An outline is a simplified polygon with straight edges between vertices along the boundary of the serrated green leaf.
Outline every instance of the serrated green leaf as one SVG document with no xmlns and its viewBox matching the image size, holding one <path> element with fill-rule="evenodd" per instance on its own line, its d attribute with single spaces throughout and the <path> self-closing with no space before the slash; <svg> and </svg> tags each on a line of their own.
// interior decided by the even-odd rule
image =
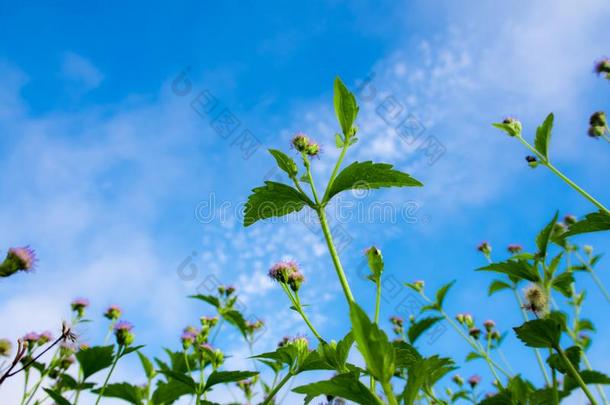
<svg viewBox="0 0 610 405">
<path fill-rule="evenodd" d="M 552 353 L 546 360 L 550 367 L 555 369 L 564 374 L 568 372 L 568 368 L 566 363 L 560 355 L 556 353 Z M 580 360 L 582 351 L 580 347 L 576 346 L 572 346 L 564 350 L 564 351 L 570 362 L 577 371 L 580 367 Z"/>
<path fill-rule="evenodd" d="M 330 186 L 328 193 L 327 201 L 340 192 L 353 189 L 376 189 L 384 187 L 406 187 L 423 186 L 421 183 L 407 174 L 393 169 L 392 164 L 378 163 L 374 163 L 371 161 L 355 162 L 348 166 L 339 173 Z"/>
<path fill-rule="evenodd" d="M 574 277 L 571 271 L 566 271 L 553 278 L 551 286 L 565 296 L 570 297 L 572 293 L 572 283 L 574 283 Z"/>
<path fill-rule="evenodd" d="M 553 230 L 557 221 L 558 213 L 557 211 L 553 218 L 541 231 L 536 238 L 536 243 L 538 250 L 537 256 L 540 260 L 544 260 L 546 258 L 546 254 Z"/>
<path fill-rule="evenodd" d="M 169 381 L 158 381 L 157 386 L 153 394 L 152 399 L 153 404 L 170 404 L 174 402 L 183 395 L 187 395 L 194 394 L 192 387 L 179 381 L 174 379 L 170 379 Z"/>
<path fill-rule="evenodd" d="M 407 383 L 402 394 L 403 399 L 405 404 L 413 404 L 417 396 L 420 389 L 429 389 L 441 378 L 449 372 L 455 369 L 453 361 L 447 358 L 441 358 L 435 355 L 430 357 L 421 359 L 409 368 L 408 373 Z"/>
<path fill-rule="evenodd" d="M 581 370 L 579 373 L 582 379 L 587 385 L 592 384 L 603 384 L 605 385 L 610 384 L 610 377 L 601 372 L 592 370 Z M 566 374 L 564 382 L 564 390 L 567 392 L 579 387 L 578 383 L 575 380 L 570 374 Z"/>
<path fill-rule="evenodd" d="M 75 355 L 81 367 L 83 374 L 83 381 L 84 381 L 93 374 L 111 366 L 114 359 L 114 348 L 113 344 L 108 346 L 95 346 L 79 350 Z"/>
<path fill-rule="evenodd" d="M 582 331 L 586 330 L 589 331 L 594 331 L 596 330 L 594 325 L 591 320 L 587 319 L 580 319 L 578 323 L 578 329 Z"/>
<path fill-rule="evenodd" d="M 120 383 L 113 383 L 107 385 L 102 396 L 122 399 L 128 402 L 136 405 L 140 405 L 142 401 L 142 396 L 139 387 L 130 384 L 126 382 Z M 92 391 L 93 393 L 98 394 L 101 392 L 101 389 L 97 389 Z"/>
<path fill-rule="evenodd" d="M 268 149 L 275 159 L 277 163 L 278 167 L 288 174 L 288 176 L 292 178 L 298 174 L 297 166 L 294 160 L 290 157 L 284 153 L 278 150 L 274 149 Z"/>
<path fill-rule="evenodd" d="M 560 236 L 563 238 L 584 233 L 604 231 L 610 230 L 610 214 L 602 211 L 591 213 L 586 215 L 585 218 L 569 226 L 568 230 Z"/>
<path fill-rule="evenodd" d="M 496 292 L 506 289 L 511 289 L 512 287 L 511 285 L 505 282 L 498 280 L 493 280 L 488 289 L 488 296 L 490 296 Z"/>
<path fill-rule="evenodd" d="M 213 386 L 218 384 L 241 381 L 259 374 L 255 371 L 213 371 L 208 378 L 205 385 L 204 390 L 205 391 L 209 390 Z"/>
<path fill-rule="evenodd" d="M 548 161 L 548 152 L 553 124 L 554 116 L 552 112 L 546 118 L 542 124 L 537 128 L 535 140 L 535 147 L 541 155 L 542 154 Z"/>
<path fill-rule="evenodd" d="M 411 344 L 414 344 L 415 342 L 422 334 L 439 321 L 443 319 L 443 317 L 426 317 L 412 323 L 408 330 L 407 335 Z"/>
<path fill-rule="evenodd" d="M 352 303 L 350 310 L 350 317 L 352 325 L 352 332 L 357 345 L 358 349 L 362 354 L 368 369 L 373 376 L 380 382 L 388 382 L 393 376 L 395 369 L 395 354 L 394 349 L 387 336 L 376 324 L 372 323 L 366 314 L 356 303 Z"/>
<path fill-rule="evenodd" d="M 396 368 L 401 369 L 408 369 L 414 364 L 422 358 L 418 351 L 411 345 L 401 340 L 392 342 L 395 350 L 396 356 Z"/>
<path fill-rule="evenodd" d="M 513 328 L 516 333 L 518 338 L 526 344 L 526 346 L 538 348 L 553 348 L 559 345 L 561 330 L 561 326 L 555 319 L 536 319 L 525 323 L 518 327 Z"/>
<path fill-rule="evenodd" d="M 339 77 L 336 77 L 334 84 L 334 95 L 333 99 L 334 103 L 334 107 L 337 119 L 341 127 L 343 134 L 347 137 L 352 136 L 352 126 L 357 116 L 359 109 L 355 97 L 344 84 Z"/>
<path fill-rule="evenodd" d="M 467 362 L 481 358 L 483 358 L 481 355 L 475 352 L 469 352 L 465 359 L 466 363 Z"/>
<path fill-rule="evenodd" d="M 54 402 L 58 405 L 70 405 L 72 404 L 59 393 L 58 392 L 48 388 L 43 388 L 44 390 Z"/>
<path fill-rule="evenodd" d="M 536 282 L 540 281 L 540 276 L 531 265 L 524 261 L 520 261 L 508 260 L 509 261 L 493 263 L 486 266 L 476 269 L 476 271 L 488 271 L 500 273 L 508 275 L 510 277 Z"/>
<path fill-rule="evenodd" d="M 244 226 L 249 226 L 262 219 L 283 216 L 293 212 L 298 212 L 306 205 L 314 206 L 307 196 L 305 196 L 295 189 L 285 184 L 270 181 L 266 181 L 264 186 L 253 189 L 253 193 L 249 196 L 244 208 Z"/>
<path fill-rule="evenodd" d="M 191 298 L 201 300 L 208 303 L 213 306 L 217 308 L 220 308 L 221 304 L 219 299 L 215 296 L 209 295 L 204 295 L 201 294 L 197 295 L 192 295 L 188 297 Z"/>
<path fill-rule="evenodd" d="M 243 316 L 239 311 L 233 309 L 229 309 L 231 310 L 221 312 L 222 317 L 234 326 L 238 328 L 243 337 L 247 337 L 248 329 L 247 323 Z"/>
<path fill-rule="evenodd" d="M 137 353 L 143 368 L 147 377 L 150 378 L 154 377 L 155 372 L 154 367 L 150 359 L 140 352 Z"/>
<path fill-rule="evenodd" d="M 329 380 L 315 382 L 297 387 L 292 390 L 293 392 L 306 395 L 304 403 L 308 404 L 315 398 L 322 395 L 328 395 L 345 399 L 364 405 L 383 404 L 376 396 L 372 394 L 366 386 L 359 381 L 357 373 L 343 373 L 335 376 Z"/>
<path fill-rule="evenodd" d="M 436 293 L 436 303 L 441 310 L 442 308 L 445 297 L 449 289 L 454 285 L 455 281 L 455 280 L 452 281 L 442 286 Z"/>
<path fill-rule="evenodd" d="M 187 386 L 191 389 L 193 393 L 198 391 L 198 385 L 191 376 L 183 373 L 170 370 L 160 370 L 160 373 L 168 377 L 168 380 L 175 380 Z"/>
</svg>

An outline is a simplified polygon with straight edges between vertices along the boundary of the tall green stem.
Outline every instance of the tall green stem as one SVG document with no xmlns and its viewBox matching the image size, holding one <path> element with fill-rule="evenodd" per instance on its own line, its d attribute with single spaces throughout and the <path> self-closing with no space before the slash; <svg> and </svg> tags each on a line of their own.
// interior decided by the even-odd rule
<svg viewBox="0 0 610 405">
<path fill-rule="evenodd" d="M 553 404 L 555 405 L 559 405 L 558 386 L 556 371 L 554 368 L 551 368 L 552 380 L 553 400 Z M 552 349 L 549 349 L 550 354 L 552 355 Z"/>
<path fill-rule="evenodd" d="M 608 213 L 610 212 L 605 206 L 593 197 L 583 189 L 566 176 L 551 164 L 548 159 L 537 150 L 533 147 L 524 139 L 519 135 L 517 137 L 521 143 L 529 149 L 533 153 L 537 156 L 541 164 L 545 166 L 564 181 L 566 183 L 597 207 L 599 209 Z"/>
<path fill-rule="evenodd" d="M 582 378 L 578 372 L 574 367 L 569 359 L 563 350 L 559 346 L 553 347 L 558 353 L 562 359 L 569 373 L 577 382 L 589 400 L 592 405 L 597 405 L 597 402 L 588 388 L 586 384 L 582 379 Z"/>
<path fill-rule="evenodd" d="M 109 371 L 100 390 L 99 394 L 95 403 L 95 405 L 98 405 L 105 391 L 106 387 L 113 372 L 119 359 L 121 356 L 125 348 L 124 346 L 119 346 L 117 353 Z"/>
<path fill-rule="evenodd" d="M 261 404 L 262 405 L 266 405 L 270 403 L 278 392 L 290 379 L 293 375 L 290 371 L 284 377 L 270 392 L 265 399 Z"/>
<path fill-rule="evenodd" d="M 381 290 L 381 280 L 377 278 L 376 283 L 376 302 L 375 306 L 374 323 L 378 325 L 379 319 L 380 306 Z M 375 390 L 375 379 L 371 374 L 370 379 L 370 388 L 373 393 Z"/>
<path fill-rule="evenodd" d="M 389 405 L 397 405 L 397 402 L 395 397 L 394 394 L 392 386 L 390 382 L 385 382 L 381 384 L 388 401 Z"/>
<path fill-rule="evenodd" d="M 333 182 L 341 166 L 342 162 L 349 147 L 349 140 L 345 140 L 344 144 L 339 157 L 336 163 L 328 183 L 323 199 L 323 203 L 325 203 L 327 199 Z"/>
<path fill-rule="evenodd" d="M 294 296 L 288 287 L 285 283 L 280 283 L 280 284 L 291 301 L 291 302 L 296 310 L 301 316 L 304 321 L 314 335 L 320 342 L 325 342 L 321 336 L 317 331 L 307 316 L 304 312 L 299 298 L 298 293 L 294 292 Z"/>
</svg>

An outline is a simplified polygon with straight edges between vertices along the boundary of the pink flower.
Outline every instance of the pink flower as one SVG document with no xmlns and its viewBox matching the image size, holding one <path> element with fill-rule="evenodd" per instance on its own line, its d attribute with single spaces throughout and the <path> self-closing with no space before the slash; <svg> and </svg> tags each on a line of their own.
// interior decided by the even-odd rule
<svg viewBox="0 0 610 405">
<path fill-rule="evenodd" d="M 8 249 L 8 255 L 13 255 L 18 261 L 21 266 L 20 270 L 28 271 L 33 269 L 37 260 L 36 256 L 35 251 L 28 246 L 12 248 Z"/>
<path fill-rule="evenodd" d="M 477 375 L 472 375 L 468 380 L 469 385 L 473 388 L 477 386 L 481 381 L 481 377 Z"/>
</svg>

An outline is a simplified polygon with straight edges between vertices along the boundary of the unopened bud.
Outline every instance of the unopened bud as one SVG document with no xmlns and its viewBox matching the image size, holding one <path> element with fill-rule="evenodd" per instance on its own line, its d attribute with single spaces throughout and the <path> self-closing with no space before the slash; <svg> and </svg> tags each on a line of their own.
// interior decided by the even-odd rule
<svg viewBox="0 0 610 405">
<path fill-rule="evenodd" d="M 535 168 L 537 167 L 539 163 L 536 157 L 535 156 L 528 155 L 525 159 L 529 166 L 533 168 Z"/>
<path fill-rule="evenodd" d="M 0 357 L 9 357 L 12 348 L 12 344 L 10 340 L 6 339 L 0 339 Z"/>
<path fill-rule="evenodd" d="M 135 338 L 135 336 L 132 331 L 133 327 L 131 323 L 125 321 L 121 321 L 114 326 L 116 341 L 119 346 L 128 346 L 132 344 Z"/>
<path fill-rule="evenodd" d="M 473 327 L 469 329 L 469 335 L 475 339 L 476 340 L 478 340 L 480 336 L 481 332 L 481 331 L 479 328 Z"/>
<path fill-rule="evenodd" d="M 492 320 L 486 320 L 483 324 L 487 332 L 490 332 L 495 326 L 495 322 Z"/>
</svg>

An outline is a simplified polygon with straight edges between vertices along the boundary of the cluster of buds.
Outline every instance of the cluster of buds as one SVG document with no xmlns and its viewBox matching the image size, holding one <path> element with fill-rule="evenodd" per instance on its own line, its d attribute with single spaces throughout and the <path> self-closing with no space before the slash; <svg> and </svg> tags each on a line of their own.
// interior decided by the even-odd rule
<svg viewBox="0 0 610 405">
<path fill-rule="evenodd" d="M 85 314 L 85 310 L 90 304 L 88 299 L 84 298 L 77 298 L 71 302 L 71 308 L 76 314 L 78 319 L 79 318 L 83 318 Z"/>
<path fill-rule="evenodd" d="M 588 134 L 590 137 L 597 138 L 604 135 L 608 133 L 608 129 L 606 116 L 605 112 L 601 111 L 597 111 L 590 116 L 589 123 L 590 126 L 588 130 Z"/>
<path fill-rule="evenodd" d="M 311 157 L 316 156 L 320 153 L 321 149 L 318 143 L 312 140 L 306 135 L 299 132 L 293 138 L 291 142 L 292 146 L 299 152 L 303 154 L 307 155 Z"/>
<path fill-rule="evenodd" d="M 21 339 L 23 342 L 27 344 L 29 349 L 31 350 L 38 346 L 41 346 L 47 343 L 53 339 L 51 332 L 45 331 L 46 332 L 38 333 L 34 332 L 30 332 L 24 335 Z"/>
<path fill-rule="evenodd" d="M 508 252 L 512 254 L 516 254 L 520 253 L 523 249 L 521 245 L 517 244 L 509 244 L 507 247 Z"/>
<path fill-rule="evenodd" d="M 469 329 L 475 327 L 474 320 L 471 314 L 465 313 L 458 313 L 455 318 L 458 322 L 459 323 Z"/>
<path fill-rule="evenodd" d="M 537 284 L 532 284 L 526 288 L 524 292 L 526 303 L 525 308 L 533 312 L 537 315 L 542 315 L 546 313 L 548 308 L 548 295 L 542 287 Z"/>
<path fill-rule="evenodd" d="M 219 294 L 219 295 L 227 297 L 227 298 L 231 296 L 235 291 L 236 290 L 235 287 L 231 286 L 220 285 L 217 289 Z"/>
<path fill-rule="evenodd" d="M 499 332 L 495 329 L 496 323 L 492 320 L 486 320 L 483 324 L 484 327 L 486 332 L 486 336 L 487 340 L 493 340 L 498 341 L 501 337 Z"/>
<path fill-rule="evenodd" d="M 473 375 L 468 379 L 468 383 L 473 390 L 481 381 L 481 377 L 477 375 Z"/>
<path fill-rule="evenodd" d="M 273 265 L 268 272 L 269 277 L 284 285 L 288 285 L 293 292 L 298 292 L 305 279 L 298 266 L 295 261 L 282 261 Z"/>
<path fill-rule="evenodd" d="M 404 322 L 402 318 L 398 316 L 391 316 L 389 320 L 393 327 L 393 332 L 398 336 L 402 338 L 404 334 Z"/>
<path fill-rule="evenodd" d="M 37 261 L 35 253 L 29 246 L 10 248 L 9 249 L 4 260 L 0 265 L 0 277 L 6 277 L 10 276 L 18 271 L 29 271 L 33 270 L 36 262 Z"/>
<path fill-rule="evenodd" d="M 0 339 L 0 357 L 9 357 L 11 352 L 12 346 L 12 344 L 10 340 L 6 339 Z"/>
<path fill-rule="evenodd" d="M 610 59 L 607 58 L 603 58 L 595 63 L 594 72 L 599 75 L 605 76 L 606 79 L 610 80 Z"/>
<path fill-rule="evenodd" d="M 489 259 L 490 255 L 492 251 L 492 247 L 491 246 L 487 241 L 483 241 L 477 246 L 477 250 L 485 255 L 485 257 Z"/>
<path fill-rule="evenodd" d="M 195 328 L 191 326 L 189 326 L 184 329 L 180 339 L 184 350 L 187 350 L 194 345 L 195 342 L 199 333 L 199 331 Z"/>
<path fill-rule="evenodd" d="M 220 349 L 216 349 L 208 343 L 203 343 L 198 346 L 198 351 L 200 355 L 202 360 L 211 364 L 214 370 L 221 366 L 224 361 L 224 353 Z"/>
<path fill-rule="evenodd" d="M 121 308 L 115 305 L 110 305 L 104 313 L 104 317 L 114 322 L 118 320 L 120 317 L 122 313 Z"/>
<path fill-rule="evenodd" d="M 114 327 L 116 341 L 119 346 L 128 346 L 132 344 L 135 338 L 133 331 L 132 333 L 133 326 L 131 323 L 124 321 L 119 321 Z"/>
<path fill-rule="evenodd" d="M 531 168 L 535 168 L 537 167 L 539 163 L 536 157 L 531 155 L 529 155 L 525 157 L 525 159 L 526 161 Z"/>
</svg>

